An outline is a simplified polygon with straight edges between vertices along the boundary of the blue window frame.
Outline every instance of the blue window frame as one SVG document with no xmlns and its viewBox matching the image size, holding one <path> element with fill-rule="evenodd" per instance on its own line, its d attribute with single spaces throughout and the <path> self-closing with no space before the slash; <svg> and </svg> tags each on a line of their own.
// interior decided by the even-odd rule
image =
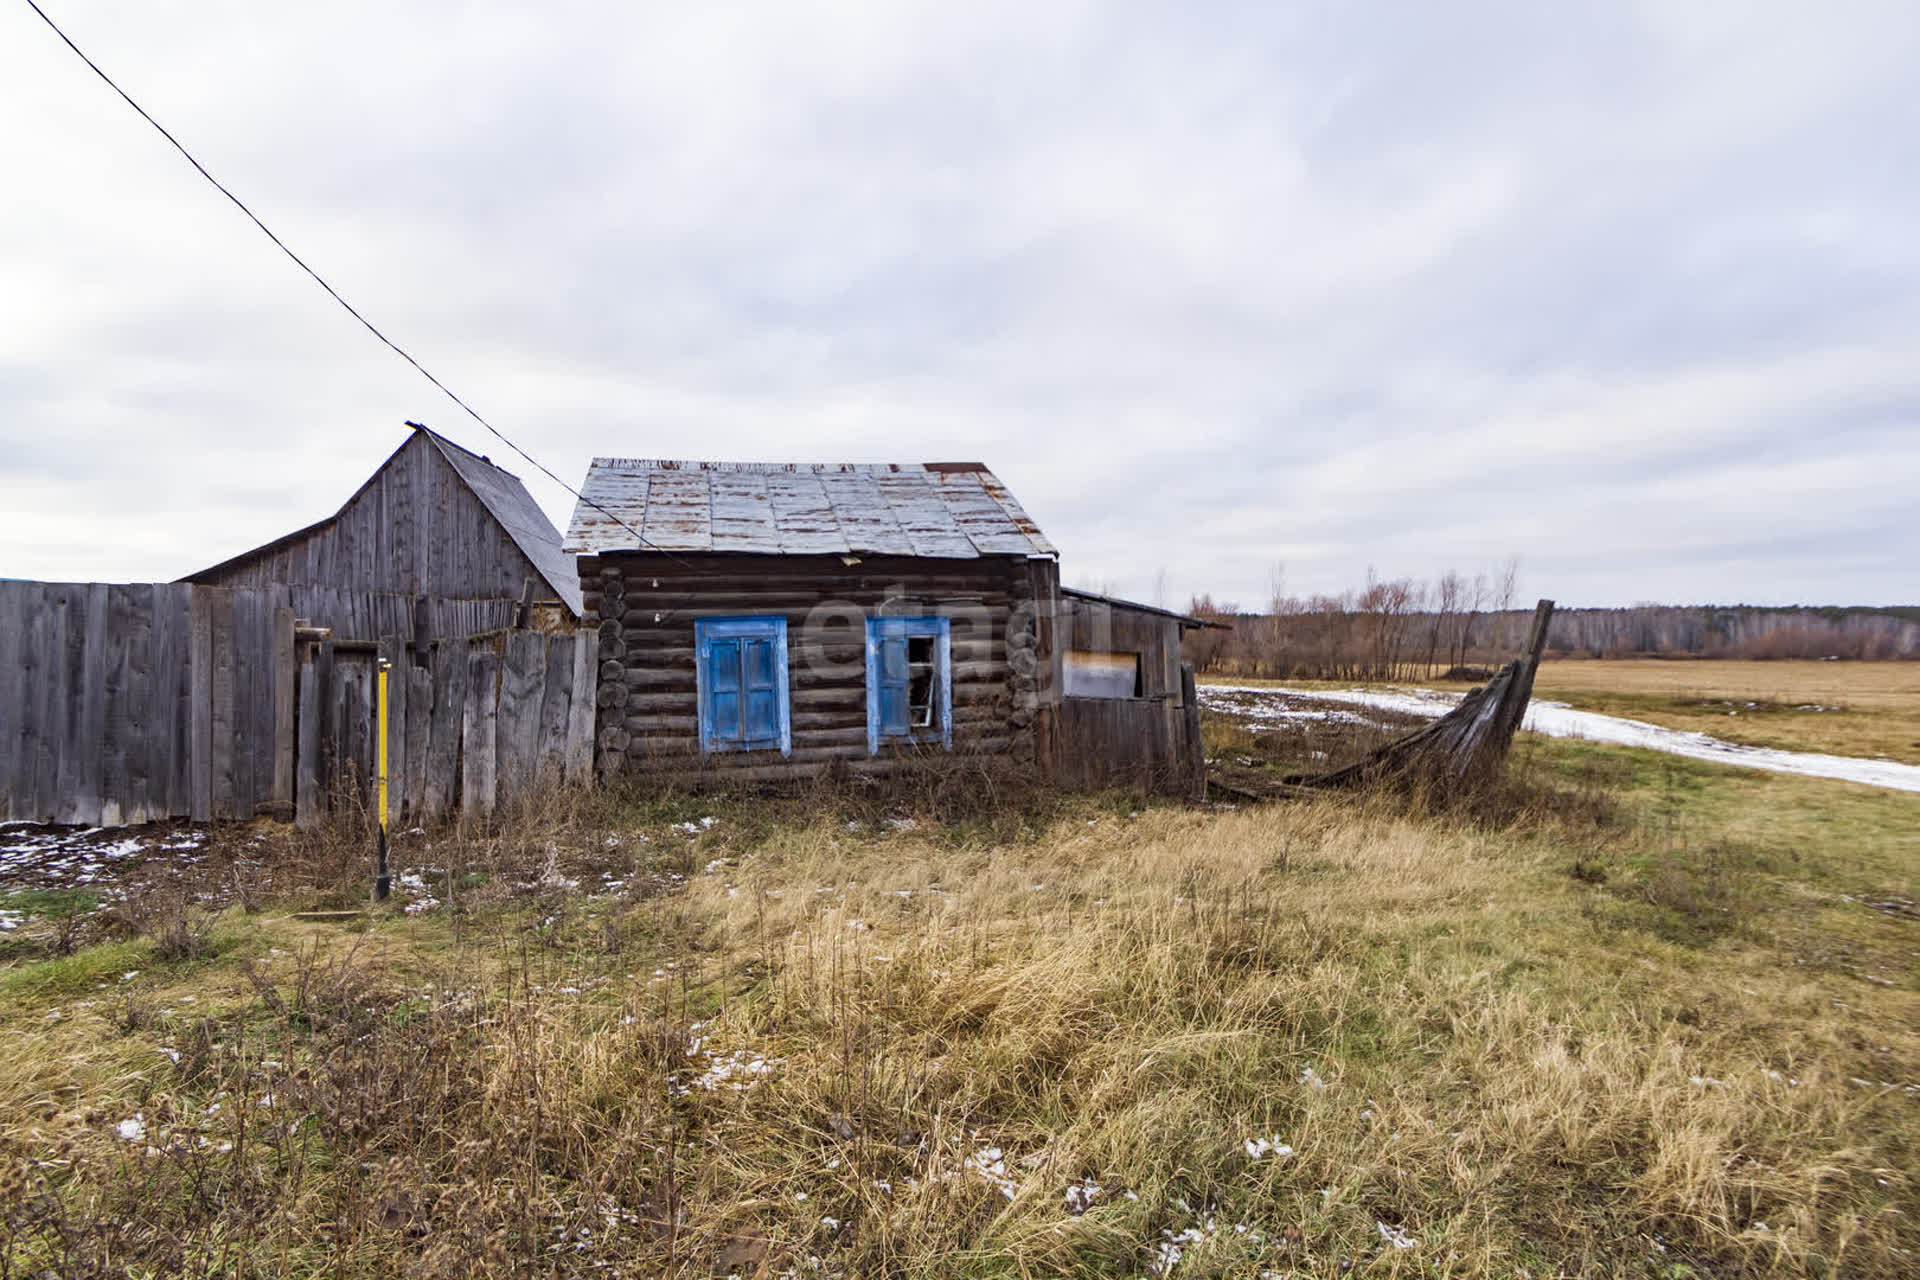
<svg viewBox="0 0 1920 1280">
<path fill-rule="evenodd" d="M 950 620 L 942 617 L 868 619 L 866 644 L 869 754 L 877 753 L 885 741 L 937 743 L 950 750 L 952 743 L 952 712 Z"/>
<path fill-rule="evenodd" d="M 700 742 L 703 752 L 777 749 L 784 755 L 791 752 L 786 619 L 782 617 L 733 617 L 695 619 Z"/>
</svg>

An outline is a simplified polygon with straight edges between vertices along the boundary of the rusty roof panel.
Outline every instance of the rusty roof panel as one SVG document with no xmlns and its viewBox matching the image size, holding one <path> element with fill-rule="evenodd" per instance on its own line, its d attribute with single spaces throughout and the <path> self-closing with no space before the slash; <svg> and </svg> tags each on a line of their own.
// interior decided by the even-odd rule
<svg viewBox="0 0 1920 1280">
<path fill-rule="evenodd" d="M 936 558 L 976 558 L 981 550 L 968 538 L 943 500 L 939 476 L 921 471 L 883 474 L 876 478 L 876 485 L 898 516 L 915 555 Z"/>
<path fill-rule="evenodd" d="M 650 474 L 645 509 L 645 522 L 640 531 L 647 544 L 658 549 L 681 551 L 705 551 L 713 549 L 712 526 L 712 501 L 708 475 L 703 472 L 663 468 Z"/>
<path fill-rule="evenodd" d="M 834 510 L 847 545 L 847 552 L 911 556 L 914 551 L 894 512 L 877 486 L 875 474 L 870 470 L 839 467 L 821 468 L 823 487 Z"/>
<path fill-rule="evenodd" d="M 847 552 L 848 544 L 820 477 L 810 470 L 770 469 L 767 474 L 767 488 L 779 545 L 785 554 L 830 554 Z"/>
<path fill-rule="evenodd" d="M 973 558 L 983 554 L 1053 555 L 1055 550 L 993 474 L 977 463 L 887 464 L 769 464 L 596 458 L 589 471 L 566 543 L 568 550 L 590 553 L 625 550 L 740 551 L 767 554 L 881 554 L 931 558 Z"/>
<path fill-rule="evenodd" d="M 721 551 L 753 551 L 779 539 L 768 493 L 768 477 L 764 471 L 713 471 L 709 475 L 713 549 Z"/>
<path fill-rule="evenodd" d="M 984 492 L 992 497 L 1010 526 L 1010 534 L 1016 534 L 1028 540 L 1030 554 L 1057 555 L 1057 551 L 1017 500 L 993 473 L 984 468 L 979 468 L 975 476 Z M 989 550 L 983 546 L 982 551 Z"/>
</svg>

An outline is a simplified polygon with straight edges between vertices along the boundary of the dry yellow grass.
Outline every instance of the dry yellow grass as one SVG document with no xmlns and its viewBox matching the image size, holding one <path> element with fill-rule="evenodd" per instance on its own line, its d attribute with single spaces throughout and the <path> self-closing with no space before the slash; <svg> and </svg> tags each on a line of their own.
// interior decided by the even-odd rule
<svg viewBox="0 0 1920 1280">
<path fill-rule="evenodd" d="M 1544 662 L 1535 682 L 1538 693 L 1580 708 L 1639 719 L 1669 727 L 1698 731 L 1745 744 L 1920 763 L 1920 663 L 1894 662 L 1596 660 Z"/>
<path fill-rule="evenodd" d="M 1070 805 L 1028 835 L 768 815 L 751 801 L 716 808 L 710 829 L 672 827 L 703 809 L 634 812 L 514 834 L 526 862 L 446 836 L 410 856 L 475 868 L 462 917 L 381 910 L 361 934 L 268 913 L 224 918 L 209 956 L 162 965 L 124 941 L 0 977 L 0 1106 L 14 1163 L 0 1248 L 16 1273 L 44 1264 L 101 1275 L 1338 1275 L 1350 1264 L 1380 1275 L 1913 1275 L 1920 1239 L 1913 1153 L 1920 1140 L 1920 970 L 1912 924 L 1868 904 L 1913 882 L 1920 800 L 1795 779 L 1765 779 L 1545 743 L 1531 767 L 1610 786 L 1645 819 L 1608 825 L 1540 819 L 1500 829 L 1332 803 L 1231 812 Z M 1774 806 L 1792 840 L 1726 833 L 1758 804 Z"/>
</svg>

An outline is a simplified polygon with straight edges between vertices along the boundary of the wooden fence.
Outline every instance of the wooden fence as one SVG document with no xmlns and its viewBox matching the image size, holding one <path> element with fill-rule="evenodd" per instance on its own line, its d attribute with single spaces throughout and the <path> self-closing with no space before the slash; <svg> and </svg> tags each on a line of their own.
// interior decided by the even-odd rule
<svg viewBox="0 0 1920 1280">
<path fill-rule="evenodd" d="M 389 812 L 394 821 L 418 822 L 455 814 L 478 815 L 537 786 L 590 782 L 597 671 L 597 634 L 516 630 L 469 638 L 444 638 L 420 647 L 390 636 L 376 646 L 337 643 L 330 639 L 301 642 L 297 716 L 296 807 L 300 824 L 311 824 L 332 810 L 371 811 L 376 770 L 376 709 L 379 665 L 387 663 Z"/>
<path fill-rule="evenodd" d="M 220 588 L 183 584 L 66 584 L 0 580 L 0 820 L 113 826 L 173 817 L 205 821 L 269 816 L 311 822 L 334 808 L 371 808 L 374 755 L 374 676 L 383 653 L 390 666 L 389 774 L 391 811 L 412 821 L 477 812 L 541 779 L 588 781 L 598 636 L 507 630 L 472 636 L 426 638 L 433 625 L 502 616 L 495 602 L 441 602 L 437 614 L 399 610 L 394 596 L 320 602 L 356 627 L 428 619 L 378 643 L 295 638 L 298 587 Z"/>
</svg>

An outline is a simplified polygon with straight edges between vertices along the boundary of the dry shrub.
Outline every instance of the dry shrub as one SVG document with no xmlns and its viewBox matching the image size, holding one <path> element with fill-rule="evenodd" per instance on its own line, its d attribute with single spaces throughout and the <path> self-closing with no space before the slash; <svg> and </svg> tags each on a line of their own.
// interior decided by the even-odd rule
<svg viewBox="0 0 1920 1280">
<path fill-rule="evenodd" d="M 177 885 L 150 886 L 145 892 L 129 895 L 113 909 L 113 913 L 125 928 L 151 942 L 155 958 L 165 963 L 199 959 L 208 952 L 217 912 L 198 900 L 187 890 Z"/>
</svg>

